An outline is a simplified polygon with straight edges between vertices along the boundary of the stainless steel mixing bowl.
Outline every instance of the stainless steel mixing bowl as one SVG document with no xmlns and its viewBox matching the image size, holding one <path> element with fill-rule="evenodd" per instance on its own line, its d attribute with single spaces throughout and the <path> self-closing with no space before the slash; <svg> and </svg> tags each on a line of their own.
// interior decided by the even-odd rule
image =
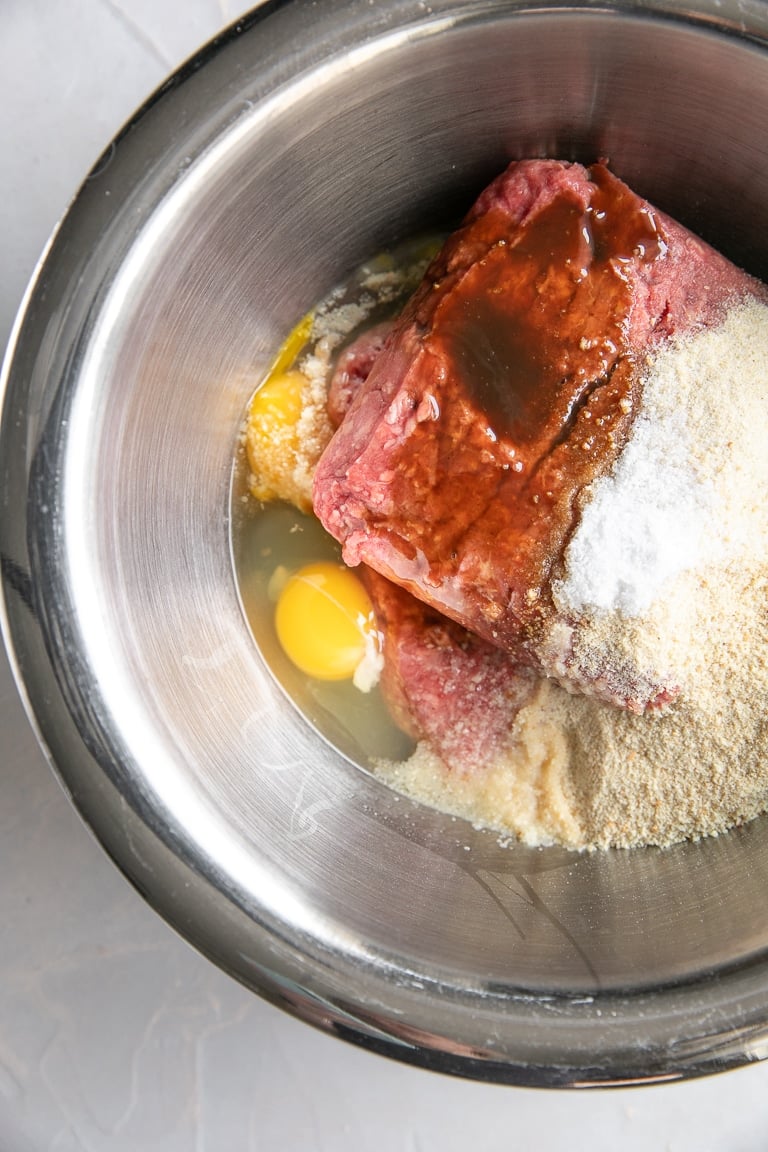
<svg viewBox="0 0 768 1152">
<path fill-rule="evenodd" d="M 663 1080 L 720 1069 L 764 1056 L 768 1039 L 768 819 L 716 839 L 672 848 L 596 854 L 499 846 L 495 837 L 399 798 L 321 740 L 275 685 L 243 620 L 230 555 L 230 478 L 245 401 L 278 342 L 300 315 L 361 260 L 397 238 L 454 220 L 487 178 L 514 156 L 608 157 L 618 175 L 759 275 L 768 273 L 768 6 L 761 0 L 551 5 L 500 0 L 337 0 L 319 5 L 298 1 L 263 5 L 174 76 L 134 118 L 91 173 L 46 254 L 17 325 L 8 359 L 0 447 L 5 632 L 32 718 L 75 804 L 113 858 L 166 919 L 236 978 L 319 1026 L 383 1053 L 444 1071 L 513 1083 L 564 1085 Z"/>
</svg>

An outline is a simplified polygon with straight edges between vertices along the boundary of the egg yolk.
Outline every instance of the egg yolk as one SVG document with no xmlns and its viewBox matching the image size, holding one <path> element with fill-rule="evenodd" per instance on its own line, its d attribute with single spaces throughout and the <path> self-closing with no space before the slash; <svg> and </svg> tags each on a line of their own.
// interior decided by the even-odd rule
<svg viewBox="0 0 768 1152">
<path fill-rule="evenodd" d="M 251 403 L 248 414 L 246 439 L 249 462 L 253 472 L 258 476 L 264 468 L 264 458 L 270 459 L 275 453 L 275 446 L 279 445 L 289 453 L 295 453 L 297 437 L 296 427 L 302 411 L 302 392 L 306 382 L 302 373 L 296 370 L 270 377 L 256 393 Z"/>
<path fill-rule="evenodd" d="M 290 576 L 280 594 L 276 607 L 275 622 L 278 638 L 287 656 L 302 671 L 314 678 L 325 680 L 340 680 L 353 677 L 377 635 L 371 602 L 360 580 L 346 567 L 330 562 L 317 562 L 304 567 Z"/>
<path fill-rule="evenodd" d="M 311 334 L 313 316 L 310 312 L 292 331 L 280 349 L 263 383 L 250 402 L 246 420 L 245 441 L 250 473 L 250 488 L 256 498 L 266 502 L 280 497 L 292 501 L 302 508 L 306 502 L 293 477 L 299 445 L 298 425 L 303 409 L 303 395 L 307 382 L 302 372 L 292 366 Z"/>
</svg>

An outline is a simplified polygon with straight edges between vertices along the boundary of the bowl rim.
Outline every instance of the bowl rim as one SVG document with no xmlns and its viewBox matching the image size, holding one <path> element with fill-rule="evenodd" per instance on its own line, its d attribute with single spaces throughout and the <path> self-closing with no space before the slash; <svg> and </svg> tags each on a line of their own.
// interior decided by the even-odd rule
<svg viewBox="0 0 768 1152">
<path fill-rule="evenodd" d="M 711 1015 L 711 1004 L 704 1004 L 703 981 L 678 983 L 641 993 L 612 992 L 595 998 L 554 996 L 544 1005 L 521 993 L 513 1005 L 522 1026 L 540 1027 L 555 1011 L 570 1019 L 572 1048 L 559 1055 L 499 1060 L 491 1048 L 452 1045 L 444 1037 L 372 1010 L 383 972 L 373 978 L 357 963 L 317 946 L 298 951 L 290 938 L 279 939 L 269 925 L 259 925 L 256 944 L 232 910 L 218 902 L 215 876 L 201 874 L 194 861 L 170 844 L 154 812 L 123 808 L 114 782 L 101 774 L 98 750 L 83 744 L 79 728 L 83 720 L 62 693 L 48 637 L 34 608 L 35 586 L 42 579 L 29 552 L 26 522 L 13 523 L 6 513 L 0 513 L 2 573 L 0 624 L 16 682 L 39 743 L 79 813 L 117 865 L 151 905 L 186 938 L 229 974 L 305 1021 L 370 1050 L 429 1069 L 480 1080 L 543 1087 L 648 1084 L 698 1076 L 752 1062 L 768 1055 L 768 1018 L 761 956 L 718 973 L 719 1006 L 706 1031 L 671 1049 L 668 1044 L 669 1020 Z M 27 400 L 26 370 L 31 352 L 26 343 L 27 319 L 41 300 L 50 266 L 90 197 L 89 185 L 109 164 L 118 143 L 134 138 L 165 103 L 242 37 L 282 14 L 302 7 L 300 0 L 273 0 L 260 5 L 200 49 L 145 101 L 98 159 L 45 248 L 21 303 L 0 375 L 2 468 L 0 506 L 17 510 L 27 484 L 25 437 L 10 427 Z M 702 0 L 695 13 L 681 0 L 629 4 L 592 2 L 560 4 L 507 2 L 509 13 L 540 15 L 570 13 L 670 20 L 710 32 L 722 33 L 768 50 L 768 6 L 764 0 L 737 18 L 716 0 Z M 470 995 L 447 1010 L 491 1017 L 500 1005 L 481 1003 Z M 643 1022 L 649 1045 L 640 1053 L 623 1036 L 628 1020 Z M 454 19 L 473 5 L 447 0 L 434 0 L 430 19 L 448 13 Z M 417 1019 L 418 986 L 401 989 L 401 1005 L 411 1006 Z M 75 744 L 80 747 L 83 766 L 71 773 L 67 761 Z M 415 18 L 423 8 L 414 0 L 404 0 L 397 7 Z M 609 1045 L 611 1056 L 595 1059 L 596 1038 Z M 84 772 L 98 782 L 91 794 L 81 785 Z M 359 0 L 346 0 L 342 7 L 363 11 Z M 235 944 L 247 961 L 233 961 Z M 166 891 L 158 890 L 156 876 L 163 874 Z M 435 993 L 451 999 L 448 988 L 435 988 Z"/>
</svg>

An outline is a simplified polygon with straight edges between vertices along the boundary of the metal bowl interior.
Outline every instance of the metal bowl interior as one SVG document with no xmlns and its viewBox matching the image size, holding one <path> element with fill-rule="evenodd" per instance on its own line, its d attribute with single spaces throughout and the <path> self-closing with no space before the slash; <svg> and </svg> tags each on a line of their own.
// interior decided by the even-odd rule
<svg viewBox="0 0 768 1152">
<path fill-rule="evenodd" d="M 768 1034 L 768 918 L 763 911 L 768 865 L 768 821 L 761 819 L 720 838 L 667 849 L 578 855 L 556 848 L 501 847 L 494 836 L 398 797 L 321 739 L 275 684 L 243 618 L 231 560 L 230 480 L 244 405 L 277 344 L 300 316 L 363 259 L 397 239 L 454 220 L 478 188 L 513 156 L 608 157 L 617 174 L 759 276 L 768 274 L 768 6 L 713 6 L 543 5 L 398 0 L 381 6 L 345 0 L 331 5 L 266 4 L 180 72 L 140 111 L 92 172 L 47 252 L 20 317 L 8 359 L 0 449 L 5 632 L 34 723 L 76 805 L 118 864 L 171 923 L 237 978 L 319 1026 L 401 1059 L 468 1076 L 539 1085 L 648 1081 L 700 1074 L 764 1056 Z"/>
</svg>

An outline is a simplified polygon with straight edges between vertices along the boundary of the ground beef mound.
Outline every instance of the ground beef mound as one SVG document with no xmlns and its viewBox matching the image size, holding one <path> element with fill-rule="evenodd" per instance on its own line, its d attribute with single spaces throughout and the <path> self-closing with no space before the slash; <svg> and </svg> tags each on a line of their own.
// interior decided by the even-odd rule
<svg viewBox="0 0 768 1152">
<path fill-rule="evenodd" d="M 588 169 L 576 164 L 535 160 L 514 163 L 483 192 L 458 231 L 449 238 L 381 347 L 360 357 L 364 370 L 351 375 L 353 387 L 340 393 L 335 418 L 342 421 L 316 468 L 313 505 L 325 528 L 341 542 L 347 564 L 362 562 L 521 665 L 555 676 L 573 691 L 589 692 L 638 712 L 673 698 L 677 686 L 633 680 L 631 668 L 612 678 L 591 655 L 587 666 L 568 650 L 571 620 L 558 621 L 551 591 L 587 485 L 611 468 L 626 440 L 640 401 L 639 369 L 645 354 L 671 335 L 712 323 L 735 298 L 756 290 L 756 284 L 692 234 L 634 194 L 600 163 Z"/>
</svg>

